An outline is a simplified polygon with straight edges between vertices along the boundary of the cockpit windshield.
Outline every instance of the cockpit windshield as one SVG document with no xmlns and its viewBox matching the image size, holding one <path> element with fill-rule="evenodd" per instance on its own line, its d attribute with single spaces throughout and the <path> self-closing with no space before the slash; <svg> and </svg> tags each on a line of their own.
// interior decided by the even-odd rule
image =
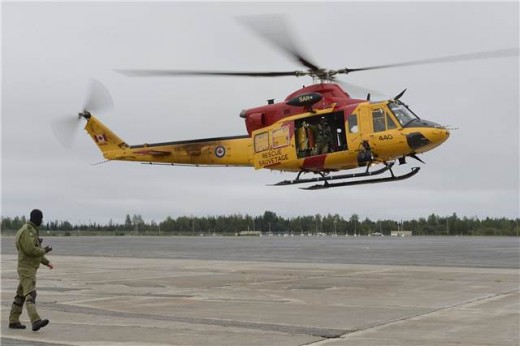
<svg viewBox="0 0 520 346">
<path fill-rule="evenodd" d="M 404 128 L 407 124 L 408 124 L 417 119 L 419 119 L 414 113 L 405 106 L 403 104 L 390 102 L 392 103 L 389 103 L 389 107 L 394 114 L 397 119 Z"/>
</svg>

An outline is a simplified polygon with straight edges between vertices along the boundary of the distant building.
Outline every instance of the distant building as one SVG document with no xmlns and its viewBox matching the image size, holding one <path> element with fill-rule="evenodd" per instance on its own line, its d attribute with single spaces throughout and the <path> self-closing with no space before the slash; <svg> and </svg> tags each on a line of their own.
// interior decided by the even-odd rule
<svg viewBox="0 0 520 346">
<path fill-rule="evenodd" d="M 400 230 L 396 231 L 391 231 L 391 236 L 403 237 L 408 236 L 413 236 L 412 231 L 409 231 Z"/>
<path fill-rule="evenodd" d="M 259 231 L 242 231 L 238 233 L 238 236 L 261 236 L 261 232 Z"/>
</svg>

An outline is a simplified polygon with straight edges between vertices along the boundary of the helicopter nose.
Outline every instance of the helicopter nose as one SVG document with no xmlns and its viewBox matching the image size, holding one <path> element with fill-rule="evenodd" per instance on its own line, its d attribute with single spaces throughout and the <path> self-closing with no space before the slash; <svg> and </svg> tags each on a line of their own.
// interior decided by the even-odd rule
<svg viewBox="0 0 520 346">
<path fill-rule="evenodd" d="M 441 144 L 447 140 L 449 136 L 449 132 L 446 128 L 442 127 L 436 127 L 432 128 L 427 131 L 427 135 L 431 142 L 437 145 Z"/>
<path fill-rule="evenodd" d="M 450 134 L 448 129 L 438 126 L 433 127 L 425 127 L 413 132 L 406 135 L 407 143 L 411 149 L 418 153 L 427 151 L 432 149 L 438 146 L 447 140 Z"/>
<path fill-rule="evenodd" d="M 446 141 L 449 137 L 450 133 L 448 129 L 444 128 L 437 128 L 432 131 L 432 142 L 437 143 L 437 145 L 439 145 Z"/>
</svg>

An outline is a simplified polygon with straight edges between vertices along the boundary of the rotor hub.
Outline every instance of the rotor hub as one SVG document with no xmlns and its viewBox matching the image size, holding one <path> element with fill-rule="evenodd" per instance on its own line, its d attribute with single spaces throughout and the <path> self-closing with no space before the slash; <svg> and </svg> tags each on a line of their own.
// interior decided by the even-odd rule
<svg viewBox="0 0 520 346">
<path fill-rule="evenodd" d="M 91 118 L 92 114 L 91 116 L 91 113 L 87 110 L 82 111 L 84 112 L 78 113 L 78 118 L 83 118 L 87 119 L 87 120 Z"/>
</svg>

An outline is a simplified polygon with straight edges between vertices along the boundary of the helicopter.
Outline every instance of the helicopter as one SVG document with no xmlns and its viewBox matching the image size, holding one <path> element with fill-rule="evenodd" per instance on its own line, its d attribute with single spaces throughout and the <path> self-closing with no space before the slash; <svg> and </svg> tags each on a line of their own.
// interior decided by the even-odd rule
<svg viewBox="0 0 520 346">
<path fill-rule="evenodd" d="M 239 115 L 245 122 L 247 133 L 243 135 L 129 145 L 91 113 L 103 103 L 99 98 L 109 99 L 108 92 L 100 83 L 93 84 L 96 89 L 77 118 L 86 120 L 85 129 L 97 146 L 106 160 L 133 161 L 155 165 L 228 166 L 243 166 L 298 174 L 294 179 L 281 181 L 272 185 L 279 186 L 306 184 L 302 189 L 315 190 L 346 186 L 397 181 L 407 179 L 417 174 L 421 167 L 412 167 L 408 173 L 397 175 L 392 169 L 397 161 L 402 166 L 409 157 L 424 163 L 418 156 L 439 146 L 450 137 L 450 129 L 434 122 L 422 119 L 401 99 L 406 89 L 391 99 L 371 100 L 372 91 L 338 80 L 337 76 L 364 71 L 418 65 L 518 56 L 518 49 L 508 49 L 442 57 L 398 63 L 357 68 L 327 69 L 320 67 L 305 56 L 294 42 L 283 18 L 244 22 L 248 27 L 286 53 L 307 70 L 258 72 L 228 71 L 160 70 L 115 70 L 124 75 L 134 77 L 200 76 L 241 77 L 312 77 L 313 83 L 291 93 L 281 103 L 269 99 L 265 105 L 242 110 Z M 363 99 L 352 97 L 345 89 L 366 92 L 367 97 Z M 361 168 L 358 172 L 345 174 L 341 172 Z M 315 174 L 312 178 L 302 178 L 305 173 Z M 374 177 L 386 173 L 386 177 Z"/>
</svg>

